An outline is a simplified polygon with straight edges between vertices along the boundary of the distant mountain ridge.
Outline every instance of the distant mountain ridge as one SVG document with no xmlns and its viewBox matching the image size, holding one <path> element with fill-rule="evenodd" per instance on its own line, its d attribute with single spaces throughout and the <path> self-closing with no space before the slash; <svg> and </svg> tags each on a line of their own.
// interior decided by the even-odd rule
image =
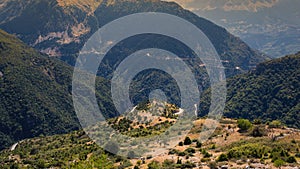
<svg viewBox="0 0 300 169">
<path fill-rule="evenodd" d="M 248 44 L 251 48 L 256 49 L 274 58 L 281 57 L 290 54 L 295 53 L 300 50 L 300 23 L 298 19 L 300 15 L 298 7 L 300 6 L 300 1 L 290 0 L 276 0 L 268 1 L 264 0 L 260 1 L 230 1 L 208 0 L 202 0 L 201 3 L 197 0 L 174 0 L 182 3 L 185 8 L 191 10 L 200 16 L 208 19 L 226 28 L 231 33 L 239 37 Z M 229 6 L 225 4 L 231 4 Z"/>
<path fill-rule="evenodd" d="M 166 2 L 158 0 L 110 0 L 96 1 L 88 0 L 86 7 L 90 8 L 91 4 L 100 4 L 96 9 L 93 5 L 93 13 L 82 8 L 83 1 L 73 0 L 64 1 L 69 5 L 59 3 L 55 0 L 33 0 L 27 2 L 27 5 L 20 7 L 19 15 L 4 23 L 0 24 L 0 27 L 9 33 L 17 35 L 21 40 L 38 50 L 51 56 L 57 57 L 71 65 L 75 65 L 76 59 L 80 50 L 88 39 L 101 27 L 114 20 L 127 15 L 143 12 L 162 12 L 180 17 L 190 22 L 199 28 L 209 39 L 214 46 L 220 57 L 225 68 L 226 77 L 230 77 L 245 72 L 253 68 L 259 63 L 265 61 L 267 57 L 250 48 L 247 44 L 229 33 L 223 28 L 189 11 L 184 9 L 177 4 L 172 2 Z M 199 59 L 195 61 L 193 51 L 190 50 L 181 43 L 172 41 L 168 37 L 152 35 L 137 35 L 124 40 L 119 43 L 108 53 L 107 58 L 99 67 L 98 75 L 110 81 L 116 67 L 122 62 L 124 58 L 139 50 L 150 48 L 158 48 L 172 52 L 178 56 L 184 58 L 187 64 L 194 69 L 200 92 L 210 86 L 209 78 L 204 67 L 198 67 L 202 64 Z M 146 99 L 150 91 L 157 89 L 161 89 L 168 94 L 169 102 L 178 106 L 180 105 L 179 95 L 172 95 L 179 92 L 169 77 L 159 72 L 152 73 L 148 71 L 143 73 L 135 82 L 135 92 L 131 98 L 135 104 Z M 23 0 L 14 0 L 9 2 L 4 9 L 10 8 L 15 10 L 16 2 L 23 3 Z M 0 16 L 10 16 L 10 13 L 1 13 Z M 147 79 L 147 85 L 140 83 Z"/>
<path fill-rule="evenodd" d="M 239 67 L 244 70 L 249 70 L 258 63 L 263 61 L 267 58 L 248 47 L 244 42 L 228 33 L 225 29 L 220 27 L 205 19 L 199 17 L 191 12 L 185 10 L 174 2 L 165 2 L 158 0 L 69 0 L 65 1 L 55 0 L 45 1 L 47 0 L 33 0 L 24 2 L 24 0 L 12 0 L 5 3 L 1 8 L 4 12 L 0 12 L 0 18 L 11 18 L 1 22 L 0 27 L 9 33 L 17 35 L 22 40 L 40 51 L 49 55 L 59 57 L 73 66 L 78 53 L 82 46 L 93 33 L 108 22 L 123 16 L 140 12 L 160 12 L 172 14 L 184 18 L 197 26 L 205 33 L 215 47 L 222 60 L 231 61 L 223 64 L 228 68 L 229 76 L 236 74 L 240 70 L 230 70 Z"/>
<path fill-rule="evenodd" d="M 69 132 L 80 127 L 74 112 L 71 95 L 72 67 L 65 64 L 55 58 L 49 58 L 22 43 L 17 37 L 32 47 L 49 56 L 57 57 L 73 66 L 78 52 L 90 36 L 102 26 L 111 21 L 123 16 L 139 12 L 162 12 L 177 15 L 193 23 L 205 33 L 211 41 L 220 55 L 226 70 L 227 76 L 232 76 L 255 67 L 257 63 L 264 61 L 266 58 L 250 48 L 243 42 L 229 33 L 223 28 L 219 27 L 211 22 L 199 17 L 176 4 L 157 0 L 130 0 L 114 1 L 110 0 L 96 1 L 87 1 L 92 5 L 84 6 L 80 0 L 66 1 L 71 3 L 63 6 L 54 0 L 0 0 L 0 28 L 16 36 L 9 35 L 1 30 L 0 35 L 0 79 L 1 95 L 0 112 L 0 149 L 18 140 L 29 137 Z M 180 46 L 176 49 L 167 43 L 166 38 L 159 41 L 152 37 L 125 39 L 115 50 L 118 53 L 112 53 L 112 61 L 120 59 L 118 52 L 126 51 L 125 54 L 151 46 L 163 46 L 168 49 L 176 50 L 181 55 L 186 55 L 185 49 Z M 108 117 L 113 117 L 117 115 L 109 95 L 110 87 L 107 80 L 99 78 L 96 93 L 101 111 Z M 159 85 L 149 82 L 145 84 L 155 84 L 147 89 L 142 81 L 137 81 L 131 89 L 135 91 L 141 91 L 132 101 L 140 101 L 144 94 L 161 86 L 173 89 L 169 79 L 161 75 L 153 74 L 146 74 L 141 77 L 154 77 L 153 81 L 160 81 Z M 197 77 L 203 88 L 209 87 L 209 82 L 205 70 L 198 68 L 199 73 Z M 109 72 L 115 65 L 109 65 L 105 67 Z M 136 40 L 143 41 L 148 40 L 136 46 Z M 90 13 L 90 8 L 96 11 Z"/>
<path fill-rule="evenodd" d="M 71 95 L 71 77 L 73 69 L 69 66 L 58 60 L 43 55 L 31 48 L 27 46 L 15 37 L 0 30 L 0 96 L 1 100 L 0 105 L 0 149 L 4 148 L 21 139 L 37 136 L 69 132 L 80 128 L 79 124 L 74 111 Z M 275 119 L 283 119 L 285 123 L 295 127 L 299 127 L 299 123 L 297 122 L 299 109 L 299 63 L 300 51 L 298 54 L 289 56 L 284 58 L 264 63 L 259 65 L 256 70 L 248 74 L 238 76 L 229 81 L 229 100 L 225 114 L 226 116 L 235 117 Z M 105 113 L 106 117 L 114 117 L 118 114 L 114 110 L 112 102 L 108 96 L 110 89 L 107 81 L 100 78 L 97 82 L 97 91 L 96 95 L 99 100 L 99 108 Z M 278 114 L 272 115 L 274 108 L 269 111 L 259 111 L 259 115 L 254 112 L 251 114 L 242 114 L 247 108 L 251 109 L 251 106 L 258 108 L 262 105 L 255 105 L 246 100 L 262 96 L 270 99 L 277 98 L 280 100 L 275 105 L 280 106 L 275 108 Z M 259 92 L 255 92 L 250 95 L 246 92 L 252 91 L 252 87 L 256 85 L 262 86 L 262 90 L 268 93 Z M 279 85 L 274 92 L 270 91 L 268 83 Z M 280 78 L 284 82 L 281 87 L 278 81 L 275 80 Z M 205 112 L 206 105 L 202 103 L 201 108 Z M 275 92 L 276 96 L 268 96 L 267 94 Z M 273 103 L 272 100 L 267 100 L 266 103 Z M 235 91 L 239 91 L 239 95 L 235 95 Z M 246 99 L 240 103 L 236 101 Z M 281 99 L 288 99 L 284 103 Z M 249 96 L 244 99 L 243 95 Z M 288 112 L 286 117 L 284 112 Z M 287 111 L 283 110 L 285 106 Z M 135 87 L 140 85 L 137 83 Z"/>
</svg>

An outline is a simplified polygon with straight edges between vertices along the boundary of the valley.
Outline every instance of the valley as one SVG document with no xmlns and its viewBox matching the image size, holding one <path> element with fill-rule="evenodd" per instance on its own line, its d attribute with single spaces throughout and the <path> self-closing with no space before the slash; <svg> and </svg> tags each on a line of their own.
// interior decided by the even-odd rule
<svg viewBox="0 0 300 169">
<path fill-rule="evenodd" d="M 298 27 L 285 24 L 282 19 L 266 23 L 261 30 L 259 25 L 253 25 L 253 32 L 248 31 L 249 22 L 227 24 L 228 30 L 192 12 L 172 1 L 158 0 L 0 0 L 0 169 L 7 169 L 62 169 L 183 169 L 187 168 L 218 169 L 299 169 L 300 165 L 300 53 L 298 49 Z M 218 54 L 222 64 L 217 67 L 224 69 L 227 89 L 223 92 L 227 93 L 224 111 L 219 106 L 211 108 L 212 86 L 217 88 L 224 84 L 214 84 L 210 78 L 211 73 L 207 68 L 212 65 L 203 63 L 187 45 L 174 38 L 163 35 L 151 33 L 140 34 L 126 38 L 116 44 L 112 41 L 106 42 L 114 45 L 106 55 L 92 76 L 94 81 L 74 81 L 74 66 L 82 48 L 95 32 L 107 24 L 121 17 L 144 12 L 163 13 L 179 17 L 189 22 L 204 33 Z M 192 92 L 200 92 L 196 99 L 181 99 L 185 91 L 181 89 L 176 78 L 163 70 L 147 68 L 135 75 L 128 86 L 121 81 L 119 85 L 128 87 L 128 97 L 132 105 L 125 107 L 129 105 L 115 94 L 121 92 L 120 97 L 127 91 L 118 91 L 114 93 L 114 80 L 115 73 L 129 55 L 150 48 L 165 50 L 179 57 L 175 59 L 165 55 L 155 56 L 156 62 L 168 62 L 170 70 L 177 69 L 170 64 L 180 59 L 193 73 L 197 87 L 193 88 L 188 85 L 191 89 L 187 95 L 191 97 Z M 278 1 L 245 1 L 238 6 L 226 3 L 219 17 L 247 14 L 254 12 L 259 17 L 266 13 L 261 9 L 275 7 Z M 76 94 L 75 90 L 83 91 L 81 97 L 88 96 L 95 97 L 95 102 L 91 103 L 89 97 L 82 99 L 79 106 L 75 104 Z M 207 7 L 204 17 L 216 11 L 206 4 L 199 4 Z M 188 76 L 184 70 L 176 71 L 176 76 Z M 79 72 L 82 77 L 91 77 L 89 72 Z M 197 3 L 193 0 L 178 0 L 182 3 Z M 266 40 L 262 43 L 253 43 L 256 38 Z M 130 72 L 131 68 L 126 67 L 120 75 Z M 269 56 L 250 47 L 256 48 L 273 55 Z M 176 31 L 176 25 L 170 25 L 170 31 Z M 250 45 L 234 35 L 241 35 Z M 183 108 L 186 102 L 191 103 L 190 108 Z M 222 116 L 209 116 L 222 111 Z M 100 110 L 101 115 L 94 111 L 93 106 Z M 154 55 L 147 53 L 147 57 L 154 59 Z M 217 7 L 225 3 L 216 1 Z M 91 54 L 100 53 L 93 48 Z M 241 24 L 237 29 L 231 30 L 237 24 Z M 238 9 L 238 13 L 227 13 Z M 284 57 L 280 53 L 290 53 Z M 89 58 L 84 58 L 85 62 L 90 62 Z M 216 101 L 223 102 L 220 96 Z M 141 65 L 131 64 L 135 68 Z M 91 116 L 84 114 L 91 111 Z M 125 112 L 119 112 L 124 107 Z M 84 113 L 79 115 L 78 110 Z M 215 62 L 215 58 L 209 60 Z"/>
</svg>

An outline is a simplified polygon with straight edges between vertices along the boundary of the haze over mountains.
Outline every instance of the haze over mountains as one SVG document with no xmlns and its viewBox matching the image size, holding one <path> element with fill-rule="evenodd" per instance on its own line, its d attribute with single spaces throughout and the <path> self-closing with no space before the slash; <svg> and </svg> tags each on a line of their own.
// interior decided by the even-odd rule
<svg viewBox="0 0 300 169">
<path fill-rule="evenodd" d="M 251 1 L 235 0 L 231 1 L 221 0 L 174 0 L 182 5 L 186 8 L 191 10 L 201 16 L 213 21 L 219 25 L 223 26 L 230 32 L 243 40 L 253 48 L 265 53 L 270 56 L 275 57 L 280 57 L 288 54 L 295 53 L 300 50 L 300 23 L 299 19 L 300 15 L 299 10 L 300 2 L 296 0 L 259 0 Z"/>
<path fill-rule="evenodd" d="M 238 76 L 234 76 L 252 70 L 256 65 L 269 59 L 262 54 L 252 49 L 240 39 L 232 35 L 223 28 L 184 9 L 175 3 L 163 2 L 156 0 L 105 0 L 101 1 L 85 0 L 69 0 L 65 1 L 57 0 L 0 0 L 0 28 L 16 36 L 10 35 L 1 30 L 0 35 L 0 94 L 1 99 L 0 106 L 0 149 L 6 147 L 16 141 L 30 137 L 69 132 L 80 128 L 73 108 L 71 96 L 72 66 L 81 48 L 87 40 L 98 28 L 115 19 L 126 15 L 138 12 L 163 12 L 177 15 L 193 23 L 207 35 L 219 54 L 223 62 L 227 77 L 233 77 L 229 82 L 229 97 L 226 115 L 233 117 L 241 117 L 253 119 L 261 117 L 267 120 L 283 119 L 289 126 L 300 127 L 298 122 L 299 104 L 299 54 L 285 58 L 260 64 L 255 71 Z M 118 44 L 110 54 L 108 59 L 108 64 L 103 66 L 107 72 L 99 71 L 99 75 L 107 79 L 99 78 L 97 85 L 97 95 L 99 107 L 109 118 L 119 115 L 115 110 L 109 94 L 110 90 L 109 81 L 111 77 L 111 72 L 125 56 L 143 48 L 158 47 L 170 50 L 182 57 L 186 57 L 190 64 L 196 63 L 195 70 L 199 73 L 196 77 L 202 90 L 209 88 L 209 81 L 204 68 L 199 68 L 199 62 L 193 62 L 193 53 L 179 43 L 171 43 L 167 38 L 156 36 L 137 36 L 127 39 Z M 138 81 L 133 86 L 138 101 L 141 101 L 142 95 L 153 89 L 170 87 L 172 83 L 166 76 L 158 74 L 142 74 L 140 79 L 154 77 L 151 82 L 145 83 Z M 149 86 L 154 82 L 162 82 L 157 86 Z M 69 64 L 62 63 L 58 58 Z M 252 9 L 260 11 L 258 7 Z M 205 105 L 203 111 L 209 106 Z M 24 43 L 16 38 L 20 38 Z M 160 38 L 159 42 L 155 38 Z"/>
<path fill-rule="evenodd" d="M 1 28 L 11 34 L 15 34 L 22 40 L 29 45 L 48 55 L 58 57 L 70 64 L 74 65 L 76 56 L 83 45 L 92 34 L 100 27 L 111 21 L 120 17 L 138 12 L 161 12 L 173 14 L 186 19 L 194 24 L 198 27 L 206 34 L 213 44 L 224 62 L 224 66 L 229 68 L 226 70 L 232 74 L 236 74 L 234 68 L 239 67 L 244 70 L 248 70 L 259 62 L 263 61 L 267 58 L 249 48 L 246 44 L 230 34 L 224 29 L 205 19 L 201 18 L 190 12 L 185 10 L 175 3 L 170 3 L 153 0 L 130 1 L 124 0 L 120 1 L 112 0 L 96 1 L 92 0 L 88 1 L 65 1 L 65 2 L 53 0 L 47 1 L 46 0 L 34 1 L 17 0 L 7 1 L 3 1 L 1 8 L 0 18 L 3 20 L 0 25 Z M 149 43 L 142 46 L 148 46 L 155 42 L 148 38 Z M 81 5 L 87 2 L 88 5 Z"/>
<path fill-rule="evenodd" d="M 79 51 L 87 39 L 100 27 L 116 18 L 127 15 L 132 13 L 154 11 L 176 14 L 192 22 L 205 32 L 215 46 L 224 61 L 227 75 L 232 76 L 249 69 L 267 58 L 249 48 L 244 42 L 231 35 L 224 29 L 205 19 L 201 18 L 173 3 L 146 0 L 142 1 L 115 1 L 111 0 L 101 1 L 69 1 L 41 0 L 37 1 L 17 0 L 10 1 L 1 0 L 0 27 L 18 37 L 23 41 L 41 52 L 53 57 L 59 58 L 73 66 Z M 43 134 L 63 133 L 79 128 L 72 105 L 71 94 L 71 82 L 72 68 L 54 59 L 50 59 L 35 51 L 5 32 L 1 32 L 1 53 L 5 55 L 1 61 L 1 75 L 2 99 L 7 101 L 1 102 L 2 119 L 1 124 L 1 133 L 2 148 L 18 140 Z M 119 55 L 120 50 L 125 56 L 139 49 L 159 46 L 172 51 L 183 57 L 193 56 L 190 51 L 178 44 L 179 48 L 173 48 L 174 44 L 165 45 L 168 39 L 158 41 L 153 37 L 146 36 L 127 39 L 119 44 L 111 54 L 111 61 L 122 60 Z M 117 115 L 109 95 L 109 87 L 105 82 L 98 85 L 100 99 L 100 109 L 110 117 Z M 142 94 L 157 88 L 171 88 L 172 83 L 164 76 L 160 74 L 152 78 L 152 82 L 159 80 L 164 83 L 149 87 L 142 83 L 137 83 L 133 91 L 137 91 L 137 102 L 141 100 Z M 199 72 L 197 76 L 200 85 L 204 90 L 209 84 L 204 69 L 195 67 Z M 105 72 L 112 70 L 114 64 L 107 64 Z M 17 70 L 16 74 L 10 74 L 11 69 Z M 143 78 L 154 76 L 147 74 Z M 105 77 L 109 75 L 99 73 Z M 173 94 L 169 97 L 176 98 Z"/>
<path fill-rule="evenodd" d="M 250 70 L 259 63 L 268 59 L 266 56 L 252 49 L 245 43 L 238 38 L 230 34 L 226 30 L 203 18 L 199 17 L 193 13 L 184 9 L 177 4 L 172 2 L 165 2 L 157 0 L 124 0 L 120 1 L 114 0 L 95 1 L 93 0 L 82 1 L 74 0 L 73 1 L 41 0 L 37 1 L 14 0 L 10 1 L 3 1 L 2 9 L 0 15 L 3 20 L 0 25 L 1 28 L 9 33 L 14 34 L 28 45 L 33 47 L 41 52 L 53 57 L 59 58 L 69 64 L 74 65 L 79 52 L 87 40 L 102 26 L 120 17 L 140 12 L 161 12 L 175 15 L 183 18 L 192 23 L 204 32 L 214 46 L 220 57 L 225 68 L 225 72 L 228 77 Z M 98 75 L 110 80 L 116 67 L 129 55 L 139 50 L 149 48 L 160 48 L 174 53 L 179 57 L 184 58 L 185 62 L 193 68 L 201 91 L 209 86 L 209 79 L 204 67 L 196 66 L 202 64 L 200 60 L 195 59 L 194 53 L 183 44 L 177 41 L 173 41 L 167 37 L 156 35 L 140 35 L 127 38 L 116 45 L 107 56 L 105 61 L 99 67 Z M 156 75 L 151 84 L 155 84 L 156 78 L 165 83 L 158 85 L 148 86 L 142 85 L 135 91 L 140 91 L 133 98 L 137 95 L 138 99 L 133 100 L 143 100 L 141 94 L 145 96 L 151 91 L 158 88 L 163 89 L 167 88 L 167 93 L 175 93 L 169 91 L 175 89 L 169 84 L 173 84 L 168 77 L 159 73 L 155 73 Z M 176 104 L 180 103 L 179 99 L 172 94 L 173 103 Z M 142 78 L 147 79 L 147 72 L 143 74 Z M 177 29 L 170 25 L 170 29 Z"/>
</svg>

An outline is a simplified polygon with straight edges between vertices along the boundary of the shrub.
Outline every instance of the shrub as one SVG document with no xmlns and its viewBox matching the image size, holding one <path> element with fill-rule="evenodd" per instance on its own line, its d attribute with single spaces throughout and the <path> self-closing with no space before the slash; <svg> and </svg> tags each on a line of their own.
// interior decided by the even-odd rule
<svg viewBox="0 0 300 169">
<path fill-rule="evenodd" d="M 192 142 L 198 142 L 198 139 L 193 139 Z"/>
<path fill-rule="evenodd" d="M 276 167 L 280 167 L 284 165 L 285 163 L 283 160 L 279 159 L 277 159 L 274 163 L 275 168 Z"/>
<path fill-rule="evenodd" d="M 30 154 L 30 155 L 34 155 L 38 153 L 38 149 L 35 148 L 31 149 Z"/>
<path fill-rule="evenodd" d="M 128 160 L 126 160 L 122 162 L 121 167 L 123 168 L 127 168 L 133 165 L 132 164 L 129 160 Z"/>
<path fill-rule="evenodd" d="M 244 119 L 239 119 L 237 123 L 238 123 L 238 127 L 239 127 L 241 131 L 246 131 L 252 127 L 252 123 L 248 120 Z"/>
<path fill-rule="evenodd" d="M 202 143 L 199 141 L 197 141 L 196 146 L 196 148 L 201 148 L 202 147 Z"/>
<path fill-rule="evenodd" d="M 160 162 L 154 161 L 150 162 L 148 165 L 148 169 L 160 169 L 161 167 L 159 163 Z"/>
<path fill-rule="evenodd" d="M 261 137 L 266 135 L 266 132 L 264 127 L 262 126 L 255 126 L 251 132 L 250 135 L 254 137 Z"/>
<path fill-rule="evenodd" d="M 186 137 L 184 141 L 184 145 L 188 145 L 192 144 L 192 142 L 190 138 L 188 137 Z"/>
<path fill-rule="evenodd" d="M 162 163 L 163 168 L 175 168 L 174 165 L 175 165 L 174 161 L 170 160 L 164 160 L 163 165 Z"/>
<path fill-rule="evenodd" d="M 179 151 L 178 156 L 185 156 L 187 154 L 184 152 L 180 152 Z"/>
<path fill-rule="evenodd" d="M 202 157 L 201 162 L 208 162 L 212 160 L 209 158 L 203 158 Z"/>
<path fill-rule="evenodd" d="M 140 160 L 139 161 L 138 159 L 137 164 L 139 167 L 142 163 L 142 161 Z"/>
<path fill-rule="evenodd" d="M 264 156 L 264 154 L 270 150 L 270 148 L 262 145 L 253 143 L 249 143 L 249 144 L 242 145 L 238 147 L 235 147 L 229 150 L 227 154 L 228 159 L 241 159 L 243 157 L 251 158 L 250 157 L 256 158 L 260 158 Z"/>
<path fill-rule="evenodd" d="M 179 142 L 179 146 L 183 146 L 183 142 Z"/>
<path fill-rule="evenodd" d="M 210 162 L 208 165 L 209 168 L 212 169 L 217 169 L 218 167 L 216 162 Z"/>
<path fill-rule="evenodd" d="M 207 152 L 206 150 L 202 150 L 202 154 L 204 155 L 204 158 L 208 158 L 212 156 L 212 155 Z"/>
<path fill-rule="evenodd" d="M 170 151 L 169 149 L 169 155 L 176 154 L 180 153 L 179 152 L 179 151 L 175 149 L 171 149 Z"/>
<path fill-rule="evenodd" d="M 286 161 L 286 162 L 291 163 L 296 163 L 297 161 L 295 157 L 293 156 L 289 156 Z"/>
<path fill-rule="evenodd" d="M 195 164 L 190 162 L 191 161 L 187 161 L 187 162 L 181 165 L 181 168 L 193 168 L 197 166 Z"/>
<path fill-rule="evenodd" d="M 182 164 L 182 160 L 178 158 L 177 161 L 176 165 L 177 164 Z"/>
<path fill-rule="evenodd" d="M 148 110 L 149 109 L 148 105 L 149 103 L 148 99 L 147 101 L 143 101 L 138 104 L 136 108 L 138 110 Z"/>
<path fill-rule="evenodd" d="M 11 164 L 9 168 L 12 169 L 19 169 L 19 165 L 15 163 L 14 163 L 12 164 Z"/>
<path fill-rule="evenodd" d="M 217 161 L 219 162 L 228 161 L 228 158 L 226 154 L 222 154 L 218 157 Z"/>
<path fill-rule="evenodd" d="M 262 120 L 260 119 L 254 119 L 253 122 L 253 124 L 258 125 L 262 124 Z"/>
<path fill-rule="evenodd" d="M 196 152 L 195 149 L 191 148 L 187 148 L 185 151 L 189 153 L 195 153 Z"/>
<path fill-rule="evenodd" d="M 270 122 L 269 127 L 272 128 L 278 128 L 282 127 L 282 123 L 278 120 L 273 120 L 275 121 Z"/>
</svg>

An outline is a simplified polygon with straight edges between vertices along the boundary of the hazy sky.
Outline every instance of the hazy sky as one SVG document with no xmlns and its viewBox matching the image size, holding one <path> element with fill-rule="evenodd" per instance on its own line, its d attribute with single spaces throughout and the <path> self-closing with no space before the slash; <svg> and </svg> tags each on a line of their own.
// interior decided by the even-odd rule
<svg viewBox="0 0 300 169">
<path fill-rule="evenodd" d="M 294 53 L 300 50 L 300 0 L 164 0 L 167 1 L 175 1 L 185 8 L 190 10 L 202 17 L 206 18 L 223 27 L 233 34 L 241 38 L 245 41 L 252 47 L 272 56 L 278 57 L 287 54 Z"/>
<path fill-rule="evenodd" d="M 191 10 L 200 10 L 198 9 L 205 10 L 210 10 L 218 8 L 227 11 L 235 11 L 233 10 L 240 11 L 249 11 L 256 12 L 261 9 L 268 8 L 272 7 L 281 1 L 289 1 L 287 0 L 165 0 L 168 1 L 174 1 L 182 5 L 182 6 Z M 296 4 L 299 0 L 294 0 Z"/>
<path fill-rule="evenodd" d="M 286 22 L 294 25 L 299 27 L 300 21 L 300 9 L 299 11 L 300 5 L 300 0 L 164 0 L 167 1 L 174 1 L 178 3 L 185 8 L 203 16 L 207 17 L 206 13 L 202 12 L 209 12 L 217 10 L 219 13 L 215 13 L 215 15 L 223 15 L 225 13 L 220 13 L 222 11 L 227 13 L 225 14 L 231 13 L 236 15 L 243 15 L 243 12 L 248 13 L 245 17 L 245 21 L 249 17 L 249 13 L 253 13 L 253 17 L 255 17 L 260 21 L 261 17 L 269 16 L 272 18 L 278 18 Z M 259 17 L 256 13 L 260 13 Z M 215 19 L 210 17 L 207 19 Z M 218 16 L 216 17 L 222 17 Z"/>
</svg>

